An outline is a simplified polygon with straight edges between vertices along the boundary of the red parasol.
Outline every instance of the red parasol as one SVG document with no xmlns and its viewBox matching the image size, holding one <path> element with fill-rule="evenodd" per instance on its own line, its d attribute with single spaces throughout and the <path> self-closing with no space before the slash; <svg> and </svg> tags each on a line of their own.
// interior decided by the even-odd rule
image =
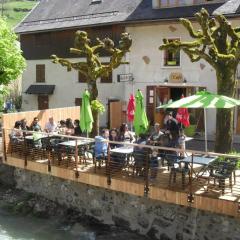
<svg viewBox="0 0 240 240">
<path fill-rule="evenodd" d="M 188 127 L 190 124 L 189 120 L 189 116 L 188 109 L 186 108 L 179 108 L 176 116 L 177 121 L 182 124 L 186 127 Z M 184 98 L 183 94 L 181 98 Z"/>
<path fill-rule="evenodd" d="M 127 108 L 127 114 L 128 120 L 129 122 L 133 122 L 134 118 L 135 110 L 135 100 L 133 94 L 131 94 L 129 100 Z"/>
</svg>

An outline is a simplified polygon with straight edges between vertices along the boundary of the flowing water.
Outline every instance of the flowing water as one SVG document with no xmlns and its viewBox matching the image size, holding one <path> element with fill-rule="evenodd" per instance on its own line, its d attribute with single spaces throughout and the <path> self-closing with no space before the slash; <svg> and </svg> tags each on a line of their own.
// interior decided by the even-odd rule
<svg viewBox="0 0 240 240">
<path fill-rule="evenodd" d="M 60 219 L 43 219 L 34 217 L 14 215 L 0 208 L 0 240 L 124 240 L 127 238 L 133 240 L 142 240 L 147 238 L 125 231 L 113 230 L 107 231 L 103 229 L 99 229 L 99 225 L 95 230 L 92 226 L 88 227 L 84 226 L 79 223 L 75 224 L 73 227 L 69 224 L 60 224 Z"/>
</svg>

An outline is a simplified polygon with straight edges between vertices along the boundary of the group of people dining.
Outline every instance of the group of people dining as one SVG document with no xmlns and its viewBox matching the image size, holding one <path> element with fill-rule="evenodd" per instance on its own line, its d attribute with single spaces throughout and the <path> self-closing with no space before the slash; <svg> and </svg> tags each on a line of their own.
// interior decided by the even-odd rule
<svg viewBox="0 0 240 240">
<path fill-rule="evenodd" d="M 23 137 L 25 133 L 24 131 L 44 132 L 49 133 L 57 133 L 65 135 L 81 136 L 82 132 L 80 128 L 80 122 L 77 118 L 73 121 L 70 117 L 65 120 L 61 120 L 57 123 L 55 122 L 53 117 L 49 117 L 48 122 L 47 121 L 44 127 L 43 127 L 39 124 L 39 120 L 38 117 L 34 117 L 34 118 L 29 126 L 28 123 L 26 119 L 24 118 L 20 120 L 15 122 L 14 126 L 10 135 L 13 138 L 18 138 Z"/>
<path fill-rule="evenodd" d="M 161 129 L 160 123 L 154 123 L 154 131 L 144 134 L 140 134 L 138 137 L 134 136 L 134 132 L 132 132 L 128 129 L 128 125 L 125 123 L 122 124 L 119 129 L 114 128 L 110 130 L 106 129 L 103 129 L 100 138 L 99 136 L 95 138 L 96 141 L 109 140 L 110 149 L 118 148 L 124 145 L 124 143 L 134 143 L 142 145 L 148 145 L 168 147 L 185 149 L 185 136 L 183 130 L 177 121 L 173 116 L 173 112 L 167 112 L 164 121 L 164 129 Z M 144 155 L 147 148 L 145 148 L 138 146 L 134 146 L 133 151 L 134 158 L 136 170 L 136 174 L 139 175 L 143 169 L 144 162 Z M 159 153 L 157 150 L 151 157 L 150 162 L 151 178 L 155 179 L 157 175 L 157 171 L 159 164 Z M 102 158 L 107 155 L 108 144 L 100 143 L 95 145 L 95 151 L 96 157 Z"/>
</svg>

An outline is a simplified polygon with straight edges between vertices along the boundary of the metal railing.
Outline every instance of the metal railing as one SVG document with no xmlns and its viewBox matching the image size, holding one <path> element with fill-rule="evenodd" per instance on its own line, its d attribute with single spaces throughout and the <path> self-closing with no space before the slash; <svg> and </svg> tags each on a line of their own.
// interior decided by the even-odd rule
<svg viewBox="0 0 240 240">
<path fill-rule="evenodd" d="M 23 162 L 26 167 L 30 161 L 46 164 L 50 173 L 53 166 L 68 169 L 75 171 L 76 179 L 83 172 L 88 172 L 99 175 L 106 176 L 107 184 L 111 185 L 113 179 L 120 179 L 136 183 L 141 183 L 144 187 L 144 195 L 148 196 L 151 186 L 173 190 L 187 193 L 188 198 L 188 202 L 193 203 L 195 194 L 204 193 L 214 197 L 229 194 L 238 198 L 240 195 L 238 167 L 239 156 L 198 151 L 186 150 L 141 144 L 132 144 L 124 142 L 117 142 L 105 140 L 97 140 L 89 138 L 39 132 L 21 131 L 14 132 L 9 129 L 3 129 L 3 148 L 5 162 L 10 157 L 16 158 Z"/>
</svg>

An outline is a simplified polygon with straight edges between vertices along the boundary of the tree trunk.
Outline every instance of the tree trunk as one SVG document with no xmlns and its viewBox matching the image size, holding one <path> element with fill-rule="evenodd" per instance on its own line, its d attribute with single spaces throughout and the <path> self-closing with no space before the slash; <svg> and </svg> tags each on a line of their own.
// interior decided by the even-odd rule
<svg viewBox="0 0 240 240">
<path fill-rule="evenodd" d="M 89 80 L 88 86 L 88 90 L 90 93 L 90 101 L 95 100 L 96 100 L 98 96 L 98 92 L 96 80 L 91 80 L 90 82 Z M 94 137 L 98 135 L 99 135 L 99 115 L 98 111 L 94 110 L 92 110 L 93 118 L 94 122 L 93 123 L 93 127 L 91 136 Z"/>
<path fill-rule="evenodd" d="M 233 112 L 234 113 L 233 109 L 217 109 L 216 128 L 215 152 L 224 153 L 228 153 L 232 150 L 233 130 L 234 116 Z M 217 71 L 218 90 L 218 94 L 223 95 L 230 97 L 234 97 L 235 91 L 235 70 L 234 66 L 220 67 L 220 71 Z"/>
</svg>

